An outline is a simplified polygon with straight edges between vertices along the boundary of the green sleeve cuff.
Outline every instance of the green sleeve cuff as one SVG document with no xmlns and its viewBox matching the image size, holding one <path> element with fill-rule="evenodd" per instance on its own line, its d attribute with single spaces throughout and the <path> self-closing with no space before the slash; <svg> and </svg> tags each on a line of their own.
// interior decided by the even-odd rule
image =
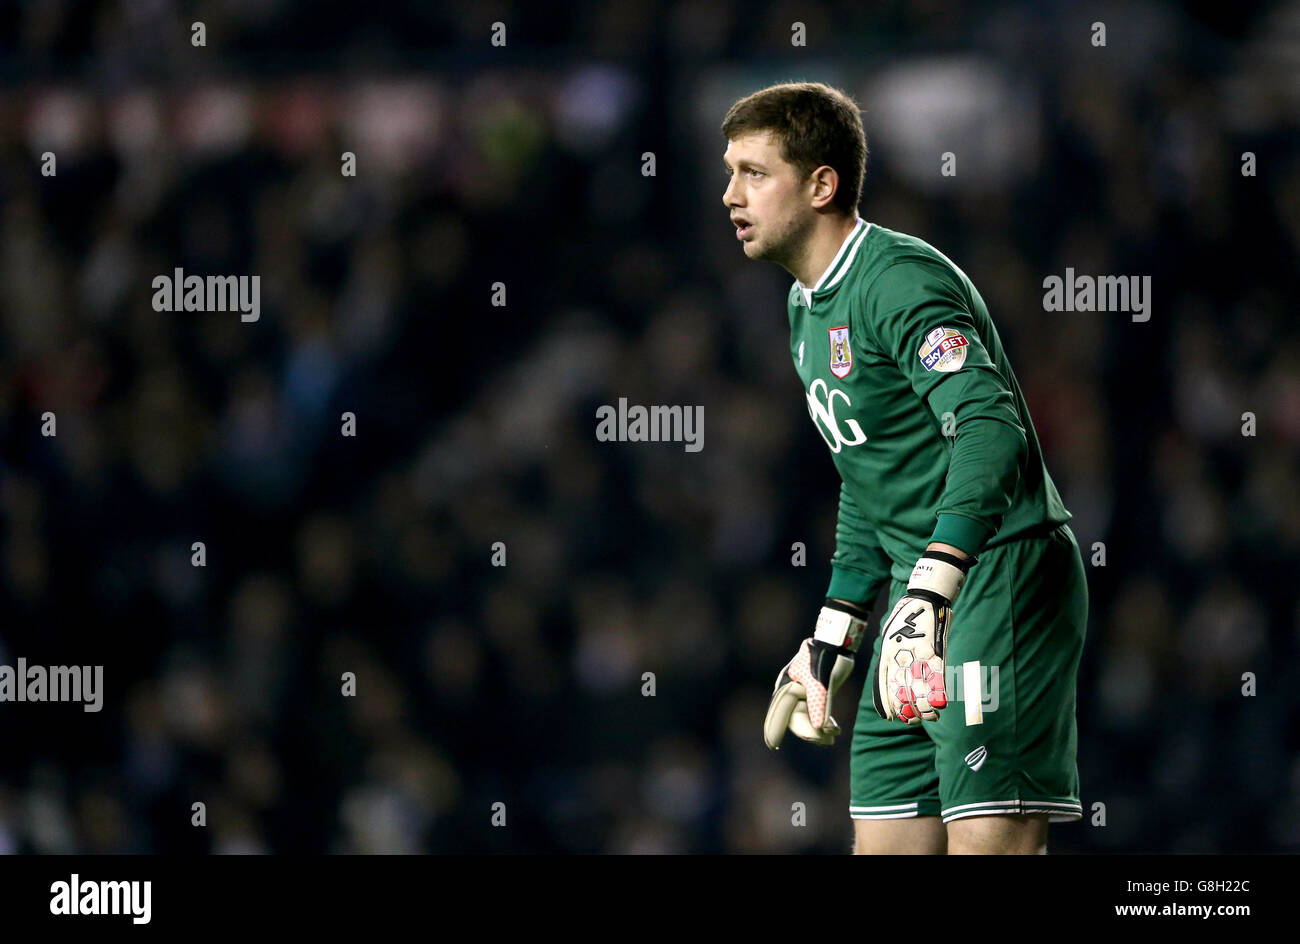
<svg viewBox="0 0 1300 944">
<path fill-rule="evenodd" d="M 937 524 L 929 541 L 952 545 L 971 555 L 976 555 L 993 535 L 994 531 L 978 521 L 964 516 L 949 514 L 939 514 Z"/>
<path fill-rule="evenodd" d="M 870 607 L 884 579 L 857 571 L 832 565 L 832 575 L 826 597 L 841 599 L 866 607 Z"/>
</svg>

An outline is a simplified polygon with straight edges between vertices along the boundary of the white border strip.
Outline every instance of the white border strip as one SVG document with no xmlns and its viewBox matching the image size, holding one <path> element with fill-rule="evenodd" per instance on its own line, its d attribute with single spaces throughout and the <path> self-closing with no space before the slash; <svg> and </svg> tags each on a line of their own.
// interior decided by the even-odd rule
<svg viewBox="0 0 1300 944">
<path fill-rule="evenodd" d="M 982 689 L 981 666 L 979 661 L 967 661 L 962 664 L 963 676 L 963 695 L 965 710 L 965 726 L 972 726 L 982 724 Z M 974 692 L 975 696 L 970 695 Z"/>
</svg>

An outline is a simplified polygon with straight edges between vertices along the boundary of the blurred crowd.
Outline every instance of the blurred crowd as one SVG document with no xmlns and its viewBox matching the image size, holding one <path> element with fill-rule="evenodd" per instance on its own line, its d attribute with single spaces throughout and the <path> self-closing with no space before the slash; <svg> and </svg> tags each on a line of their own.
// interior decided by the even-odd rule
<svg viewBox="0 0 1300 944">
<path fill-rule="evenodd" d="M 1052 852 L 1300 851 L 1300 359 L 1294 300 L 1300 296 L 1300 72 L 1277 44 L 1300 27 L 1300 3 L 1192 7 L 1140 2 L 1082 16 L 1066 4 L 892 4 L 582 3 L 553 18 L 519 2 L 488 11 L 466 4 L 126 3 L 54 1 L 11 7 L 0 30 L 0 663 L 104 665 L 105 708 L 0 702 L 0 852 L 848 852 L 848 733 L 862 683 L 861 669 L 834 702 L 846 735 L 831 752 L 796 743 L 774 755 L 759 732 L 773 678 L 811 628 L 828 579 L 839 483 L 789 362 L 785 272 L 744 259 L 722 205 L 720 118 L 733 99 L 777 80 L 824 79 L 861 102 L 871 151 L 861 215 L 931 242 L 971 275 L 999 327 L 1088 566 L 1092 606 L 1077 709 L 1084 822 L 1052 827 Z M 262 315 L 153 311 L 151 280 L 179 266 L 188 273 L 260 275 Z M 704 447 L 596 441 L 596 407 L 628 403 L 704 405 Z M 1066 271 L 1152 276 L 1153 314 L 1044 312 L 1042 280 Z M 808 47 L 790 47 L 791 21 L 806 20 Z M 207 46 L 191 46 L 191 21 L 207 22 Z M 490 45 L 492 21 L 507 22 L 507 46 Z M 1107 22 L 1107 46 L 1092 45 L 1094 17 Z M 942 152 L 956 154 L 957 176 L 939 174 Z"/>
</svg>

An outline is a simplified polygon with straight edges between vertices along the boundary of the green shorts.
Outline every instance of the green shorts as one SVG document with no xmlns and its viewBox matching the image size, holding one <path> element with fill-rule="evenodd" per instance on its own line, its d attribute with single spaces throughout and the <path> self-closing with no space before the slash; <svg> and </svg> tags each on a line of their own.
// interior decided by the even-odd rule
<svg viewBox="0 0 1300 944">
<path fill-rule="evenodd" d="M 851 817 L 864 820 L 941 816 L 944 823 L 964 817 L 994 814 L 1050 814 L 1050 822 L 1076 821 L 1082 816 L 1077 765 L 1076 682 L 1086 632 L 1087 588 L 1082 559 L 1072 531 L 1064 524 L 1042 537 L 1020 539 L 982 552 L 954 606 L 945 655 L 948 704 L 936 721 L 913 726 L 879 719 L 871 693 L 882 639 L 877 631 L 851 742 Z M 976 676 L 980 682 L 981 719 L 968 724 L 965 680 Z M 904 582 L 894 581 L 884 619 L 906 589 Z"/>
</svg>

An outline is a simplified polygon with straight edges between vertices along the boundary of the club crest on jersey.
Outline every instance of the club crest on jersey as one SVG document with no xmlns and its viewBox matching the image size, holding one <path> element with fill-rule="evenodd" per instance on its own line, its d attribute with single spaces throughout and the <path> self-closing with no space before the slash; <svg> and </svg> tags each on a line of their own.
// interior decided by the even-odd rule
<svg viewBox="0 0 1300 944">
<path fill-rule="evenodd" d="M 919 350 L 918 355 L 927 371 L 953 372 L 961 368 L 964 363 L 968 348 L 968 341 L 961 333 L 954 329 L 941 326 L 934 329 L 926 335 L 925 341 Z"/>
<path fill-rule="evenodd" d="M 852 367 L 852 354 L 849 339 L 849 330 L 847 326 L 828 328 L 830 347 L 830 369 L 833 375 L 842 379 L 849 373 Z"/>
</svg>

